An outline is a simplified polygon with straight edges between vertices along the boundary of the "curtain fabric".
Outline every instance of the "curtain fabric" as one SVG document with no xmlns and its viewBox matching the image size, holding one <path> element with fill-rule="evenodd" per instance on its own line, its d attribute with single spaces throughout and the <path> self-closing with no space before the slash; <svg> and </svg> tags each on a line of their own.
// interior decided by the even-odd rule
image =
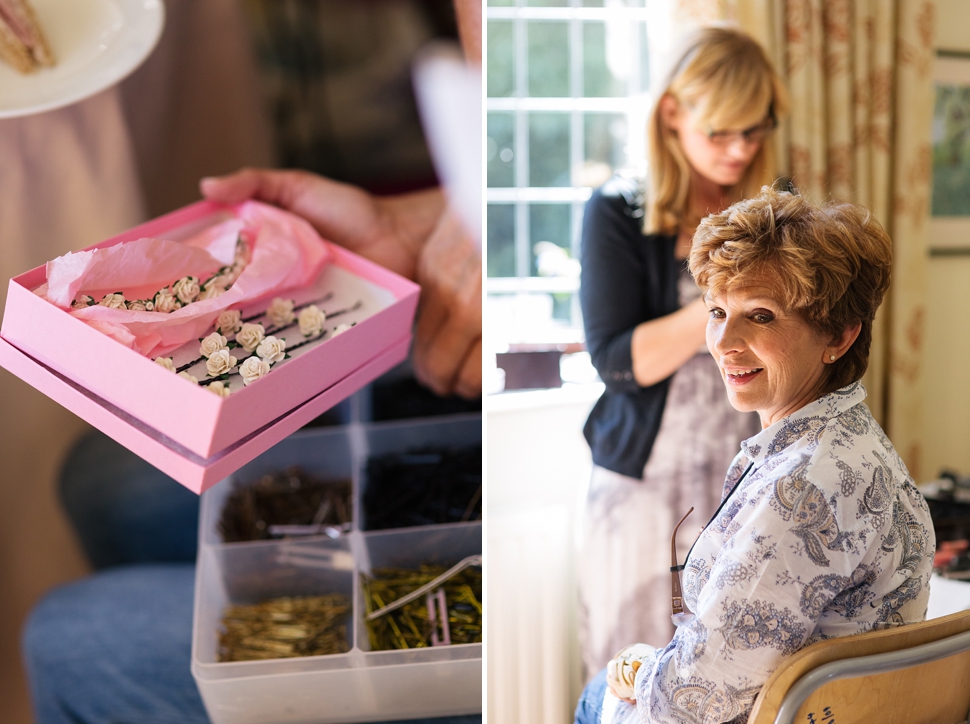
<svg viewBox="0 0 970 724">
<path fill-rule="evenodd" d="M 786 81 L 791 97 L 791 111 L 775 140 L 779 147 L 780 174 L 791 174 L 801 193 L 811 198 L 851 201 L 868 207 L 893 238 L 894 256 L 891 287 L 876 317 L 869 369 L 864 378 L 870 409 L 884 427 L 916 480 L 919 476 L 923 388 L 921 359 L 931 184 L 931 129 L 934 97 L 933 70 L 935 0 L 675 0 L 672 26 L 681 31 L 711 22 L 726 21 L 738 24 L 762 43 Z"/>
</svg>

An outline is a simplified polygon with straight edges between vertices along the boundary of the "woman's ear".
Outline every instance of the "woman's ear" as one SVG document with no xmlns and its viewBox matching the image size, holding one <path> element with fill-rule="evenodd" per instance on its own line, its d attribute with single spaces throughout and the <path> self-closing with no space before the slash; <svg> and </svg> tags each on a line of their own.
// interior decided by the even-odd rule
<svg viewBox="0 0 970 724">
<path fill-rule="evenodd" d="M 660 115 L 664 126 L 669 130 L 675 133 L 679 130 L 679 125 L 680 107 L 678 102 L 674 97 L 669 94 L 665 94 L 660 99 Z"/>
<path fill-rule="evenodd" d="M 824 350 L 823 363 L 831 364 L 841 358 L 849 349 L 858 337 L 861 331 L 861 321 L 846 327 L 841 334 L 834 338 Z"/>
</svg>

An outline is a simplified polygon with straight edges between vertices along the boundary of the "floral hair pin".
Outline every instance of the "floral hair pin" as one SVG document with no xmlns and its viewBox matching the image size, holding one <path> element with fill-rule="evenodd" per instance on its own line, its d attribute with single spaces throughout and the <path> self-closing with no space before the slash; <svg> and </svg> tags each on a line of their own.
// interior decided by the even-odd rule
<svg viewBox="0 0 970 724">
<path fill-rule="evenodd" d="M 169 370 L 223 397 L 230 395 L 229 377 L 238 374 L 246 387 L 265 376 L 276 365 L 290 357 L 289 352 L 316 341 L 327 333 L 323 326 L 327 320 L 359 309 L 363 304 L 359 301 L 349 308 L 336 310 L 328 314 L 316 305 L 332 298 L 331 294 L 297 308 L 293 300 L 274 298 L 265 312 L 243 319 L 240 310 L 224 310 L 214 322 L 214 331 L 200 340 L 199 357 L 176 368 L 171 358 L 158 357 L 154 361 Z M 285 338 L 267 332 L 279 333 L 294 326 L 298 327 L 305 340 L 289 347 Z M 187 371 L 205 359 L 206 379 L 199 380 Z M 341 334 L 356 324 L 338 324 L 331 330 L 331 338 Z M 178 287 L 189 297 L 193 291 L 190 282 Z M 243 350 L 249 356 L 238 358 L 232 354 L 237 349 Z M 271 324 L 268 329 L 262 323 L 251 321 L 264 317 Z"/>
</svg>

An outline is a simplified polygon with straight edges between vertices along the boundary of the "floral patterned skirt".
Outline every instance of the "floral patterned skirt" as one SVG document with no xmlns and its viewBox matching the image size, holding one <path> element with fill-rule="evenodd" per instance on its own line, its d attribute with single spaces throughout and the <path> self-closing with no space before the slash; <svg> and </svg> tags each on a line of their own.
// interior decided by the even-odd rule
<svg viewBox="0 0 970 724">
<path fill-rule="evenodd" d="M 674 631 L 670 616 L 670 538 L 675 524 L 692 506 L 694 510 L 678 532 L 678 562 L 683 564 L 689 548 L 720 504 L 726 471 L 739 450 L 739 443 L 761 429 L 756 413 L 739 413 L 729 404 L 721 376 L 713 359 L 706 352 L 695 356 L 676 372 L 672 380 L 659 431 L 641 480 L 594 466 L 582 518 L 579 581 L 580 598 L 579 627 L 585 679 L 593 677 L 621 648 L 636 642 L 661 647 L 670 642 Z"/>
</svg>

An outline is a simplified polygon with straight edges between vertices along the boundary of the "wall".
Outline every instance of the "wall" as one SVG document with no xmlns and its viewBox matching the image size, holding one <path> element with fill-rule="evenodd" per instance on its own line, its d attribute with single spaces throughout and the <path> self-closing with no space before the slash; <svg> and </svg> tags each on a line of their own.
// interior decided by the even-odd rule
<svg viewBox="0 0 970 724">
<path fill-rule="evenodd" d="M 570 720 L 581 688 L 576 611 L 575 550 L 576 514 L 591 472 L 590 451 L 580 431 L 593 404 L 602 392 L 602 385 L 594 384 L 551 390 L 508 393 L 487 397 L 487 434 L 486 543 L 488 574 L 486 596 L 488 720 L 505 724 L 559 724 Z"/>
<path fill-rule="evenodd" d="M 935 477 L 943 467 L 970 476 L 970 377 L 966 372 L 970 356 L 970 327 L 966 314 L 970 307 L 970 256 L 931 256 L 928 263 L 927 296 L 927 319 L 924 331 L 924 380 L 926 399 L 924 409 L 923 459 L 920 466 L 924 478 Z M 937 0 L 937 48 L 970 52 L 970 35 L 965 31 L 970 25 L 970 4 L 963 0 Z"/>
</svg>

